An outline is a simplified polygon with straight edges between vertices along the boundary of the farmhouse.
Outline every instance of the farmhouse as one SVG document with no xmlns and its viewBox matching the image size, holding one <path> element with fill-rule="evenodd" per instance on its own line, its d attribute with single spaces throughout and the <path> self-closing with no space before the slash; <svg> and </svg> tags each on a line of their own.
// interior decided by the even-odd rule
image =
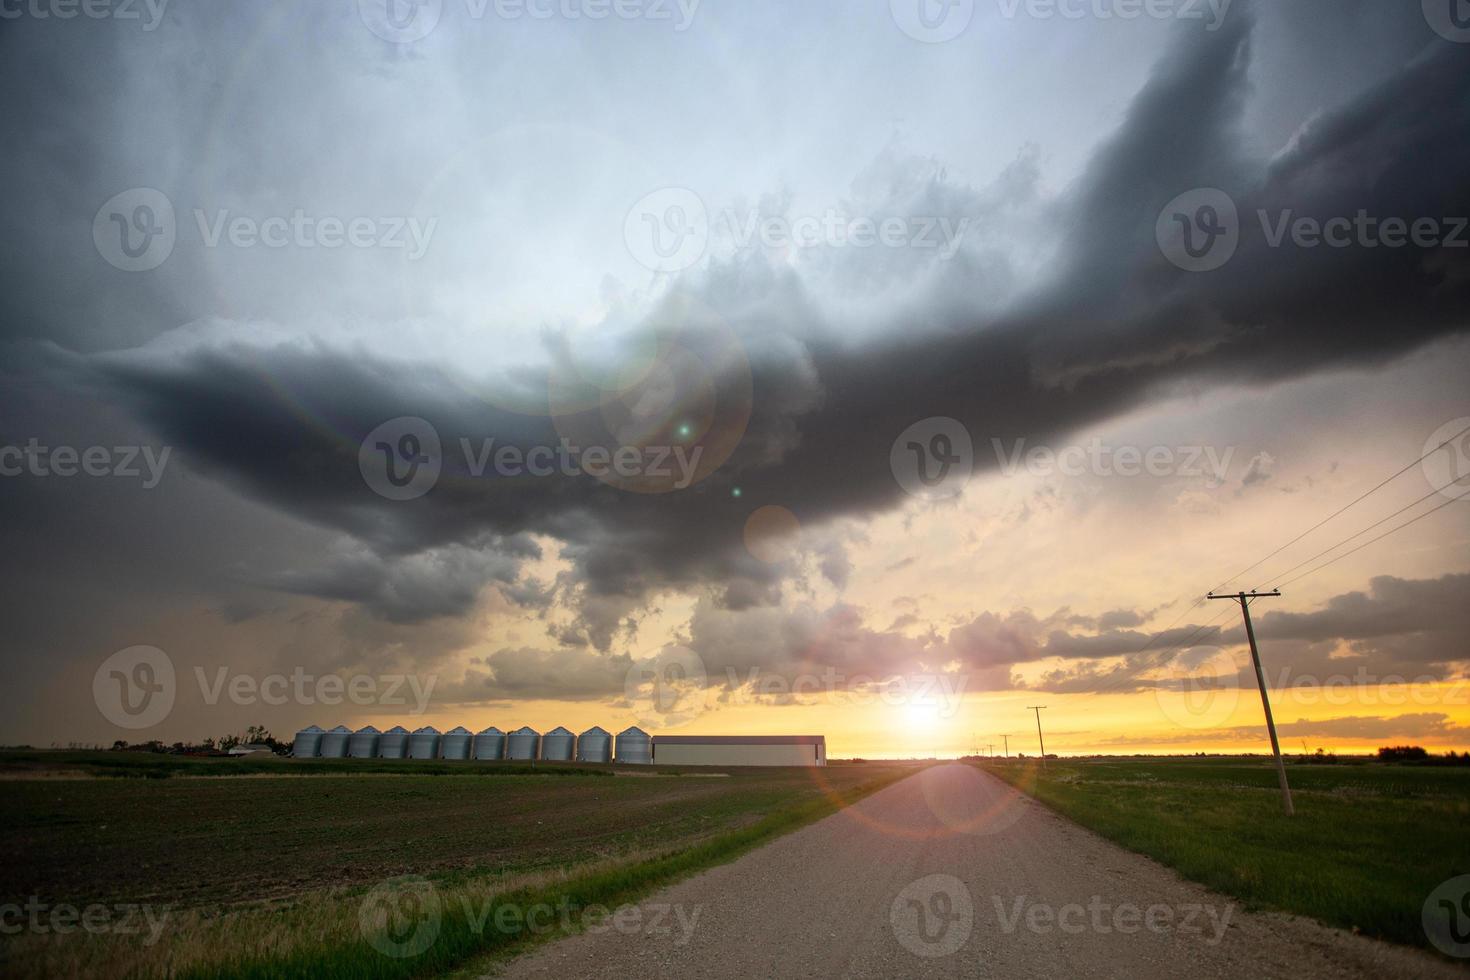
<svg viewBox="0 0 1470 980">
<path fill-rule="evenodd" d="M 820 735 L 684 736 L 656 735 L 653 739 L 653 762 L 660 765 L 761 766 L 826 766 L 825 736 Z"/>
</svg>

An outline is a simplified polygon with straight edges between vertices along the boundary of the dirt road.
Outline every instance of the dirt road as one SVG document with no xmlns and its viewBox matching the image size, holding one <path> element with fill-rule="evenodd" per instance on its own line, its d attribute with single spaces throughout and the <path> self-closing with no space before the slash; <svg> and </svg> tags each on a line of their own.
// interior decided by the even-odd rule
<svg viewBox="0 0 1470 980">
<path fill-rule="evenodd" d="M 593 934 L 582 934 L 544 947 L 506 966 L 507 977 L 705 978 L 908 977 L 1190 977 L 1467 977 L 1467 972 L 1427 954 L 1382 944 L 1287 916 L 1248 913 L 1228 899 L 1181 880 L 1174 872 L 1085 831 L 972 767 L 955 764 L 925 770 L 827 819 L 665 890 Z"/>
</svg>

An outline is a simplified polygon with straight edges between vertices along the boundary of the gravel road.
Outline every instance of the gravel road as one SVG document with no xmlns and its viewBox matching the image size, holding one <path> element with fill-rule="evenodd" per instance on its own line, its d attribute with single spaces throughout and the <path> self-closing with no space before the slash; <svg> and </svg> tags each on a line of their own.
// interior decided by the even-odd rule
<svg viewBox="0 0 1470 980">
<path fill-rule="evenodd" d="M 1066 821 L 974 767 L 955 764 L 928 768 L 812 826 L 664 890 L 594 934 L 581 934 L 540 948 L 506 965 L 507 978 L 629 978 L 982 977 L 1191 977 L 1457 977 L 1464 980 L 1470 973 L 1425 953 L 1383 944 L 1285 915 L 1248 913 L 1236 904 Z"/>
</svg>

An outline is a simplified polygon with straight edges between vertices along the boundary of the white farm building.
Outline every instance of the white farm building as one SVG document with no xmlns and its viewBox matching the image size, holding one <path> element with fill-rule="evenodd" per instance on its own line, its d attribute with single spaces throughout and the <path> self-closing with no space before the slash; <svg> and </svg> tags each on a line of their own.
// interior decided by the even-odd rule
<svg viewBox="0 0 1470 980">
<path fill-rule="evenodd" d="M 724 766 L 826 766 L 825 737 L 820 735 L 678 736 L 656 735 L 653 739 L 653 762 L 659 765 Z"/>
</svg>

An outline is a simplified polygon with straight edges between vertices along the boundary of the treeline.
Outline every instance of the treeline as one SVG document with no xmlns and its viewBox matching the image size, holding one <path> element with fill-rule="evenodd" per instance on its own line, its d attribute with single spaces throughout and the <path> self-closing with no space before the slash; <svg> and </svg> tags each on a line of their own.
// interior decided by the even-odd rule
<svg viewBox="0 0 1470 980">
<path fill-rule="evenodd" d="M 118 740 L 111 745 L 112 750 L 182 755 L 227 755 L 229 750 L 242 745 L 259 745 L 267 747 L 275 754 L 284 755 L 290 751 L 291 743 L 278 741 L 265 727 L 249 726 L 244 734 L 227 734 L 217 739 L 208 737 L 197 743 L 176 742 L 170 744 L 157 740 L 135 743 Z"/>
<path fill-rule="evenodd" d="M 1431 754 L 1421 746 L 1405 745 L 1401 746 L 1380 747 L 1377 752 L 1377 759 L 1382 762 L 1438 766 L 1470 766 L 1470 751 L 1459 753 L 1452 750 L 1441 755 Z"/>
</svg>

